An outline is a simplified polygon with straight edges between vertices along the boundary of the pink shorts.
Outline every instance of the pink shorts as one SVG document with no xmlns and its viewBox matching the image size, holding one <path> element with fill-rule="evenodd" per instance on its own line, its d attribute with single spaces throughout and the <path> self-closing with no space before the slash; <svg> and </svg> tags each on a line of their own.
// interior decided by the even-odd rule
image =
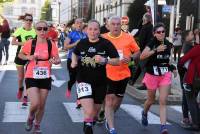
<svg viewBox="0 0 200 134">
<path fill-rule="evenodd" d="M 171 83 L 171 79 L 172 75 L 171 72 L 167 72 L 169 73 L 166 73 L 162 76 L 158 76 L 152 75 L 148 73 L 145 73 L 144 79 L 143 79 L 142 83 L 144 83 L 146 85 L 147 89 L 151 90 L 155 90 L 159 88 L 161 86 L 166 86 L 171 85 L 172 81 Z"/>
</svg>

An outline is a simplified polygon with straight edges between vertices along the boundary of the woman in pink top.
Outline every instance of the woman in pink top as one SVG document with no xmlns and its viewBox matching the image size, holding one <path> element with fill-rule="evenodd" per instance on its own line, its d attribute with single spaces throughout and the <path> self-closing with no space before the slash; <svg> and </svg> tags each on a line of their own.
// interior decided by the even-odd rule
<svg viewBox="0 0 200 134">
<path fill-rule="evenodd" d="M 25 78 L 26 87 L 28 92 L 28 96 L 30 99 L 31 104 L 30 106 L 30 110 L 27 122 L 26 123 L 25 129 L 29 131 L 31 130 L 33 125 L 33 120 L 34 122 L 34 133 L 41 133 L 40 127 L 40 123 L 42 119 L 44 112 L 45 103 L 48 95 L 48 93 L 51 88 L 51 65 L 54 64 L 59 64 L 61 61 L 58 54 L 58 50 L 55 44 L 55 43 L 52 42 L 46 39 L 46 34 L 48 30 L 47 23 L 44 21 L 40 21 L 36 23 L 35 27 L 37 36 L 36 40 L 30 40 L 25 43 L 24 46 L 19 54 L 19 57 L 24 60 L 28 60 L 29 62 L 27 65 L 26 69 Z M 35 47 L 33 47 L 34 45 L 35 43 Z"/>
</svg>

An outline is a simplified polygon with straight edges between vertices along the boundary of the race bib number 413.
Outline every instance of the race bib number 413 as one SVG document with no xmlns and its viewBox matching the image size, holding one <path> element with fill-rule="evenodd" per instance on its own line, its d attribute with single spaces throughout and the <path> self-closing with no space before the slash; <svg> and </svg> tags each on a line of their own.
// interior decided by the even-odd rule
<svg viewBox="0 0 200 134">
<path fill-rule="evenodd" d="M 82 83 L 78 83 L 77 86 L 77 90 L 78 98 L 89 96 L 93 95 L 92 94 L 92 90 L 91 85 L 87 83 L 81 82 Z"/>
<path fill-rule="evenodd" d="M 36 79 L 44 79 L 49 78 L 49 72 L 48 67 L 35 67 L 33 70 L 33 78 Z"/>
</svg>

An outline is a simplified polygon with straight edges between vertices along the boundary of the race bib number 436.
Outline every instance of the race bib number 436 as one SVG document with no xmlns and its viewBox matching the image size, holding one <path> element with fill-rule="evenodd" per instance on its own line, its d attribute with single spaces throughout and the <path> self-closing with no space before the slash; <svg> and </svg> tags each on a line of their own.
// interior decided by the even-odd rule
<svg viewBox="0 0 200 134">
<path fill-rule="evenodd" d="M 33 78 L 36 79 L 44 79 L 49 78 L 49 71 L 47 67 L 35 67 L 33 70 Z"/>
<path fill-rule="evenodd" d="M 77 86 L 77 90 L 78 98 L 89 96 L 93 95 L 92 94 L 92 90 L 91 85 L 87 83 L 81 82 L 82 83 L 78 83 Z"/>
</svg>

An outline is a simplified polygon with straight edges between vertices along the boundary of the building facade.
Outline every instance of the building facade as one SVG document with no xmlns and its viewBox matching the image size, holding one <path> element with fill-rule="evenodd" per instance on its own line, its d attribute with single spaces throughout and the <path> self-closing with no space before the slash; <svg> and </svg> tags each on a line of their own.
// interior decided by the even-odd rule
<svg viewBox="0 0 200 134">
<path fill-rule="evenodd" d="M 95 7 L 95 19 L 97 19 L 102 25 L 103 23 L 103 18 L 106 17 L 110 14 L 114 14 L 121 17 L 123 16 L 127 16 L 128 6 L 129 8 L 130 4 L 134 2 L 134 0 L 102 0 L 100 1 L 96 0 Z"/>
<path fill-rule="evenodd" d="M 10 2 L 6 3 L 3 4 L 3 14 L 8 20 L 12 28 L 13 27 L 17 27 L 21 25 L 21 22 L 17 20 L 19 15 L 24 15 L 24 13 L 31 13 L 33 16 L 34 21 L 38 21 L 40 19 L 41 9 L 41 8 L 44 3 L 44 1 L 38 0 L 15 0 L 14 2 Z"/>
</svg>

